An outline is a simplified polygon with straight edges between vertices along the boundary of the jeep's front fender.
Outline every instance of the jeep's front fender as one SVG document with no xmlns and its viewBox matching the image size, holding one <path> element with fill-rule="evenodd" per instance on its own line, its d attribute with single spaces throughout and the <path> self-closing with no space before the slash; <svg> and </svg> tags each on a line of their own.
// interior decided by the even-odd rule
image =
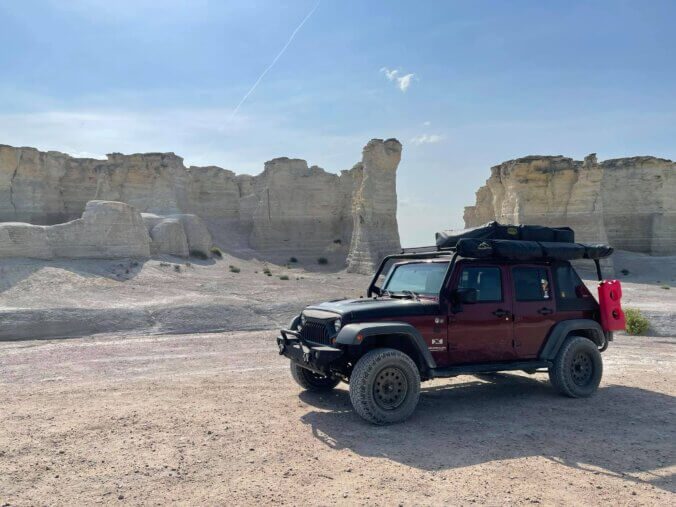
<svg viewBox="0 0 676 507">
<path fill-rule="evenodd" d="M 336 338 L 336 344 L 351 346 L 358 346 L 364 344 L 368 344 L 371 338 L 380 337 L 395 336 L 404 338 L 418 353 L 423 363 L 419 366 L 429 369 L 436 369 L 436 364 L 426 343 L 416 328 L 407 323 L 399 322 L 374 322 L 372 323 L 363 323 L 347 324 L 341 329 Z"/>
<path fill-rule="evenodd" d="M 539 359 L 552 361 L 556 356 L 567 336 L 568 336 L 576 331 L 592 340 L 599 347 L 603 346 L 605 342 L 605 335 L 599 323 L 590 319 L 570 319 L 557 322 L 551 329 L 539 355 Z"/>
</svg>

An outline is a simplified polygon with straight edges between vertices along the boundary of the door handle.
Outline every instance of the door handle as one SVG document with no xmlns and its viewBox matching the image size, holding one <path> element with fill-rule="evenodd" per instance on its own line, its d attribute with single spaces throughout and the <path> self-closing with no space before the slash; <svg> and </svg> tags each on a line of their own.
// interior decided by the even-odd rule
<svg viewBox="0 0 676 507">
<path fill-rule="evenodd" d="M 553 313 L 553 310 L 550 308 L 544 307 L 540 309 L 536 312 L 542 315 L 548 315 Z"/>
<path fill-rule="evenodd" d="M 492 314 L 500 318 L 509 316 L 510 314 L 511 316 L 511 312 L 501 309 L 499 309 L 495 311 Z"/>
</svg>

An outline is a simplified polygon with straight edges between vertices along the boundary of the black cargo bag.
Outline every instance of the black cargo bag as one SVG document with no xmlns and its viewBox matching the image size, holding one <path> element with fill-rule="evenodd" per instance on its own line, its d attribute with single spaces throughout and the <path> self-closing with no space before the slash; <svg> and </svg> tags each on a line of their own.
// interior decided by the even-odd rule
<svg viewBox="0 0 676 507">
<path fill-rule="evenodd" d="M 505 225 L 494 221 L 477 227 L 460 230 L 454 230 L 444 231 L 436 233 L 436 246 L 439 248 L 451 248 L 456 247 L 459 240 L 464 239 L 510 240 L 549 242 L 557 242 L 574 243 L 574 231 L 568 227 L 548 227 L 536 225 Z"/>
</svg>

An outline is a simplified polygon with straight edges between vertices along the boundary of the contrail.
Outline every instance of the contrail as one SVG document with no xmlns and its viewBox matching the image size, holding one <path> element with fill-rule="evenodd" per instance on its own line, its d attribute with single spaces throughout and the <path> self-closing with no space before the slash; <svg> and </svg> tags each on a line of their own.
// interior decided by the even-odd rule
<svg viewBox="0 0 676 507">
<path fill-rule="evenodd" d="M 315 5 L 292 33 L 290 37 L 284 46 L 271 63 L 261 74 L 233 111 L 230 117 L 231 120 L 237 113 L 242 105 L 257 87 L 263 78 L 285 52 L 299 31 L 305 23 L 313 14 L 321 2 L 321 0 L 318 0 Z"/>
</svg>

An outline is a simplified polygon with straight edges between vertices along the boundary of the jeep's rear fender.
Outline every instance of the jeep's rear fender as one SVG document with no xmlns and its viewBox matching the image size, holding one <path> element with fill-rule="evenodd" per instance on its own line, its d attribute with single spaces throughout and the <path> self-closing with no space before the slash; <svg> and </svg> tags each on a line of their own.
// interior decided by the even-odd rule
<svg viewBox="0 0 676 507">
<path fill-rule="evenodd" d="M 397 322 L 376 322 L 372 323 L 348 324 L 342 328 L 336 338 L 336 345 L 348 346 L 350 353 L 361 355 L 375 348 L 393 348 L 408 354 L 416 363 L 422 372 L 427 372 L 436 368 L 436 364 L 423 338 L 416 328 L 407 323 Z"/>
<path fill-rule="evenodd" d="M 599 323 L 594 320 L 588 319 L 571 319 L 560 321 L 552 327 L 539 355 L 539 359 L 546 360 L 553 360 L 556 356 L 566 338 L 571 335 L 583 336 L 588 338 L 601 348 L 606 343 L 606 337 Z"/>
</svg>

